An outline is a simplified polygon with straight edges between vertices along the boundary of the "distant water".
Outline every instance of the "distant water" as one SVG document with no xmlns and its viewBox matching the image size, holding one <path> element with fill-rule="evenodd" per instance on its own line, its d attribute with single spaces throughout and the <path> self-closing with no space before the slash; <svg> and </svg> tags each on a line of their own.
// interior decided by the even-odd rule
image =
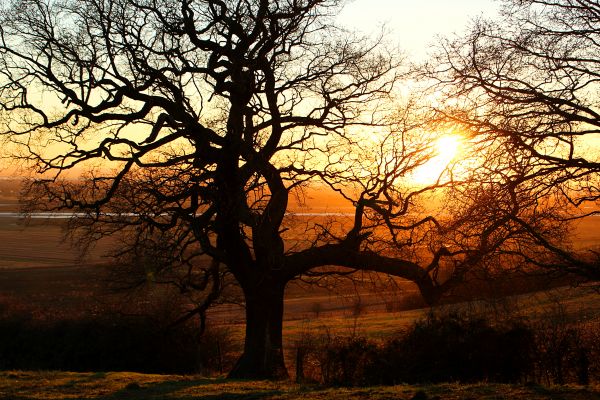
<svg viewBox="0 0 600 400">
<path fill-rule="evenodd" d="M 25 214 L 17 212 L 0 212 L 0 218 L 20 218 L 43 219 L 60 219 L 83 218 L 89 216 L 85 213 L 62 213 L 40 212 Z M 302 217 L 306 218 L 311 217 L 354 217 L 354 212 L 289 212 L 285 215 L 292 217 Z M 127 213 L 121 214 L 109 213 L 105 213 L 106 216 L 115 216 L 132 217 L 138 215 L 135 213 Z M 587 217 L 600 217 L 600 215 L 596 214 Z"/>
<path fill-rule="evenodd" d="M 21 218 L 44 219 L 69 219 L 75 217 L 84 217 L 87 215 L 84 213 L 39 213 L 35 213 L 25 214 L 17 212 L 0 212 L 0 218 Z"/>
<path fill-rule="evenodd" d="M 61 219 L 84 218 L 89 215 L 85 213 L 63 213 L 41 212 L 31 213 L 25 214 L 17 212 L 0 212 L 0 218 L 20 218 L 43 219 Z M 355 213 L 343 212 L 291 212 L 285 214 L 291 217 L 325 217 L 329 216 L 340 217 L 353 217 Z M 121 216 L 132 217 L 138 215 L 134 213 L 118 214 L 110 213 L 106 213 L 105 216 Z"/>
<path fill-rule="evenodd" d="M 337 216 L 352 217 L 356 214 L 352 212 L 290 212 L 285 214 L 289 216 L 310 217 L 314 217 Z"/>
</svg>

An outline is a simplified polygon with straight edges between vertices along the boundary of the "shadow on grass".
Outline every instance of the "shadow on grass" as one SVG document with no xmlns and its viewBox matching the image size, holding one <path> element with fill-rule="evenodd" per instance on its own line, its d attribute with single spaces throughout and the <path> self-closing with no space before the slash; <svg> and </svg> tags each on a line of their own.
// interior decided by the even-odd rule
<svg viewBox="0 0 600 400">
<path fill-rule="evenodd" d="M 280 390 L 262 390 L 259 388 L 255 391 L 250 390 L 237 393 L 233 393 L 226 391 L 232 387 L 224 388 L 220 391 L 213 387 L 208 394 L 196 391 L 192 393 L 182 393 L 178 396 L 177 392 L 196 387 L 209 385 L 231 383 L 236 381 L 221 379 L 199 379 L 189 381 L 170 381 L 155 383 L 147 383 L 140 386 L 135 383 L 131 383 L 122 389 L 110 395 L 94 398 L 98 400 L 143 399 L 162 399 L 166 397 L 173 400 L 190 400 L 194 399 L 215 400 L 220 399 L 224 400 L 253 399 L 257 400 L 283 394 L 284 392 Z M 247 381 L 239 381 L 242 383 Z"/>
<path fill-rule="evenodd" d="M 96 372 L 88 376 L 76 379 L 73 379 L 63 385 L 61 385 L 61 387 L 66 388 L 71 388 L 76 386 L 80 384 L 91 383 L 96 381 L 103 380 L 105 379 L 107 374 L 104 372 Z"/>
<path fill-rule="evenodd" d="M 80 388 L 79 396 L 68 397 L 73 400 L 101 400 L 148 399 L 193 400 L 215 400 L 219 399 L 228 400 L 239 400 L 244 399 L 257 400 L 285 394 L 282 390 L 257 387 L 254 389 L 250 386 L 244 386 L 253 382 L 244 380 L 236 381 L 221 379 L 201 379 L 192 380 L 153 382 L 146 382 L 138 383 L 134 381 L 128 382 L 122 382 L 123 387 L 111 393 L 98 394 L 91 391 L 86 393 L 84 387 Z M 71 392 L 78 390 L 78 386 L 101 380 L 106 378 L 106 374 L 96 373 L 84 378 L 74 379 L 51 390 L 56 394 L 61 393 L 61 389 Z M 38 400 L 44 397 L 37 394 L 32 396 L 16 394 L 12 395 L 0 391 L 0 400 Z M 213 385 L 217 387 L 208 387 L 203 391 L 202 387 Z M 184 393 L 180 393 L 194 388 L 198 389 Z M 237 381 L 241 387 L 234 386 Z M 217 386 L 224 383 L 224 387 Z"/>
</svg>

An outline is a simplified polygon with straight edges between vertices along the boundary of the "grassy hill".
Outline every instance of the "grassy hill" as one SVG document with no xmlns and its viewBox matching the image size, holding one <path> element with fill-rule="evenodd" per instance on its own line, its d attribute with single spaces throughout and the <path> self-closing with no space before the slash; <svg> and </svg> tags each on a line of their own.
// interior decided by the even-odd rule
<svg viewBox="0 0 600 400">
<path fill-rule="evenodd" d="M 303 400 L 330 399 L 334 400 L 351 399 L 368 399 L 379 400 L 388 399 L 407 400 L 411 399 L 468 400 L 494 400 L 509 399 L 548 400 L 552 399 L 573 400 L 593 400 L 600 399 L 600 386 L 553 386 L 488 384 L 484 383 L 470 385 L 448 384 L 414 386 L 410 385 L 401 385 L 384 387 L 336 388 L 324 388 L 317 386 L 299 385 L 283 382 L 249 381 L 227 381 L 220 379 L 207 379 L 193 376 L 155 375 L 127 373 L 16 372 L 0 372 L 0 398 L 8 400 L 92 399 L 103 400 L 132 399 L 171 399 L 175 400 L 212 399 L 234 400 L 239 399 L 260 399 Z"/>
</svg>

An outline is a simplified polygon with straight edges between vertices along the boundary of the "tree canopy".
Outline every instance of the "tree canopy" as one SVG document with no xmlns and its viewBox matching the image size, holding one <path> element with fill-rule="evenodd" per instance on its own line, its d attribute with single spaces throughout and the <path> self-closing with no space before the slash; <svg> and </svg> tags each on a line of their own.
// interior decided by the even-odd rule
<svg viewBox="0 0 600 400">
<path fill-rule="evenodd" d="M 438 110 L 441 123 L 459 124 L 484 148 L 498 146 L 503 148 L 502 154 L 490 163 L 488 168 L 508 184 L 507 189 L 515 191 L 520 187 L 536 187 L 533 198 L 540 202 L 555 203 L 554 218 L 566 221 L 598 215 L 600 158 L 600 124 L 598 86 L 600 51 L 598 43 L 600 32 L 599 5 L 592 1 L 566 0 L 503 1 L 501 16 L 497 21 L 476 20 L 468 34 L 442 41 L 437 57 L 426 67 L 426 75 L 436 81 L 435 88 L 441 101 Z M 597 280 L 600 276 L 597 251 L 582 255 L 574 255 L 564 237 L 529 226 L 532 237 L 555 257 L 528 260 L 555 272 L 573 272 L 588 279 Z"/>
</svg>

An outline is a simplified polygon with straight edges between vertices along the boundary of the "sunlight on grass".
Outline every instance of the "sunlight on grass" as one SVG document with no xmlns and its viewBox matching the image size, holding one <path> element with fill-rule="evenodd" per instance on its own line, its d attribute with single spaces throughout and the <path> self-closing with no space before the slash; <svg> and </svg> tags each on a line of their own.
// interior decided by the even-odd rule
<svg viewBox="0 0 600 400">
<path fill-rule="evenodd" d="M 474 400 L 523 399 L 542 400 L 558 398 L 568 400 L 600 399 L 600 386 L 581 387 L 577 386 L 555 386 L 545 387 L 536 385 L 474 384 L 405 385 L 352 388 L 326 388 L 309 385 L 300 385 L 284 382 L 252 381 L 227 381 L 220 379 L 210 379 L 194 376 L 160 375 L 142 374 L 122 372 L 113 373 L 30 372 L 14 371 L 0 372 L 0 397 L 4 399 L 28 399 L 32 400 L 51 399 L 160 399 L 188 400 L 192 398 L 203 399 L 282 399 L 290 400 L 310 399 L 373 399 L 377 400 L 390 399 L 407 400 L 413 398 L 417 392 L 421 392 L 431 399 L 438 397 L 445 400 L 470 398 Z"/>
</svg>

